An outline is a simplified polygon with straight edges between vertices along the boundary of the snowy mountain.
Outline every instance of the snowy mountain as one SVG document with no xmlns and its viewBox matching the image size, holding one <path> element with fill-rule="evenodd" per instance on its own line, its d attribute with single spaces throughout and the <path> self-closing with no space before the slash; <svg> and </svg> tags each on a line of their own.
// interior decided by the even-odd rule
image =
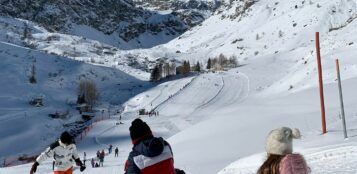
<svg viewBox="0 0 357 174">
<path fill-rule="evenodd" d="M 268 60 L 279 62 L 274 66 L 279 73 L 276 72 L 271 74 L 271 80 L 268 84 L 256 84 L 257 88 L 263 92 L 267 88 L 277 92 L 286 91 L 290 85 L 295 87 L 299 86 L 305 89 L 311 87 L 311 83 L 315 82 L 317 77 L 315 71 L 315 32 L 320 30 L 322 54 L 332 60 L 337 57 L 346 57 L 336 55 L 344 52 L 336 50 L 354 49 L 356 37 L 352 34 L 356 24 L 357 13 L 356 6 L 356 2 L 349 0 L 342 1 L 331 1 L 327 2 L 315 1 L 286 1 L 282 2 L 264 1 L 234 1 L 231 7 L 225 7 L 225 10 L 207 19 L 200 25 L 186 32 L 182 35 L 166 44 L 158 46 L 152 49 L 141 50 L 133 51 L 133 54 L 144 55 L 150 59 L 156 57 L 164 56 L 194 62 L 199 61 L 205 64 L 208 58 L 215 57 L 222 53 L 228 56 L 234 55 L 238 56 L 240 63 L 244 65 L 254 64 L 264 62 Z M 334 71 L 334 61 L 325 62 L 330 72 Z M 328 82 L 333 82 L 334 78 L 334 73 L 330 73 L 324 78 L 328 78 Z M 263 72 L 271 68 L 263 66 L 256 71 Z M 352 67 L 345 71 L 352 71 Z M 260 80 L 253 82 L 254 83 L 259 83 Z M 294 87 L 293 91 L 299 89 Z"/>
<path fill-rule="evenodd" d="M 0 46 L 2 59 L 6 60 L 1 65 L 1 84 L 7 84 L 0 93 L 3 99 L 1 119 L 3 119 L 0 134 L 5 137 L 0 144 L 4 143 L 6 148 L 0 153 L 1 157 L 33 151 L 43 150 L 50 140 L 42 137 L 56 136 L 63 129 L 58 121 L 36 116 L 58 109 L 67 109 L 66 98 L 74 97 L 79 75 L 84 74 L 89 76 L 97 82 L 104 93 L 99 108 L 110 106 L 116 108 L 123 108 L 123 113 L 114 115 L 111 119 L 99 122 L 78 145 L 81 154 L 86 151 L 89 157 L 94 157 L 97 150 L 106 149 L 110 143 L 120 148 L 119 158 L 108 155 L 103 168 L 87 168 L 86 173 L 123 173 L 124 164 L 132 146 L 128 131 L 131 121 L 139 116 L 148 123 L 156 136 L 164 136 L 172 146 L 176 167 L 184 169 L 188 174 L 246 174 L 255 173 L 266 157 L 264 146 L 266 137 L 270 130 L 283 126 L 300 129 L 303 136 L 301 140 L 294 141 L 294 152 L 303 154 L 313 174 L 355 174 L 357 170 L 355 165 L 357 154 L 357 127 L 355 87 L 357 82 L 357 38 L 355 30 L 357 26 L 357 2 L 353 0 L 302 0 L 268 1 L 249 0 L 217 1 L 213 0 L 151 1 L 137 0 L 132 2 L 126 1 L 116 1 L 128 8 L 128 13 L 137 10 L 141 21 L 140 13 L 149 15 L 154 14 L 161 20 L 163 16 L 173 16 L 180 21 L 184 21 L 178 14 L 192 11 L 202 21 L 193 27 L 189 22 L 183 22 L 187 30 L 182 34 L 178 32 L 169 39 L 165 36 L 146 33 L 124 44 L 120 37 L 121 45 L 111 36 L 120 35 L 121 30 L 113 29 L 112 35 L 103 34 L 103 28 L 78 24 L 70 18 L 70 23 L 62 33 L 50 32 L 28 18 L 32 22 L 6 17 L 0 17 L 0 39 L 4 42 Z M 148 79 L 147 67 L 141 65 L 147 65 L 162 57 L 179 61 L 200 62 L 205 67 L 207 60 L 221 54 L 238 57 L 239 67 L 225 71 L 208 72 L 177 79 L 158 84 L 149 84 L 143 79 Z M 320 32 L 321 49 L 328 134 L 321 135 L 321 120 L 316 61 L 315 32 Z M 340 59 L 342 80 L 348 135 L 348 139 L 343 139 L 343 133 L 335 64 L 336 57 Z M 33 94 L 44 93 L 50 105 L 42 111 L 28 106 L 21 92 Z M 33 59 L 28 57 L 37 57 L 39 71 L 44 73 L 38 85 L 29 85 L 26 73 L 19 67 L 30 67 Z M 0 174 L 28 173 L 31 163 L 14 167 L 0 168 Z M 62 61 L 68 74 L 63 71 L 63 84 L 60 79 L 50 83 L 46 75 L 50 69 L 61 70 Z M 159 111 L 161 116 L 151 117 L 137 114 L 142 109 Z M 40 165 L 38 174 L 51 173 L 51 161 Z M 48 130 L 48 136 L 41 132 L 42 138 L 36 137 L 33 141 L 26 138 L 29 128 L 32 136 L 42 130 Z M 24 22 L 32 30 L 32 39 L 22 38 L 25 27 Z M 37 148 L 20 146 L 15 149 L 11 149 L 13 143 L 22 144 L 29 141 Z M 22 121 L 24 112 L 32 113 L 33 121 Z M 64 90 L 64 96 L 57 100 L 55 93 Z M 34 46 L 31 51 L 18 45 Z M 13 79 L 17 79 L 17 84 L 7 83 Z M 102 83 L 101 76 L 107 76 L 106 80 Z M 44 128 L 37 131 L 34 125 Z M 165 42 L 155 42 L 165 37 Z M 102 21 L 104 27 L 109 18 Z M 116 124 L 122 116 L 122 124 Z M 87 69 L 93 69 L 94 75 Z M 122 85 L 115 85 L 118 81 Z"/>
<path fill-rule="evenodd" d="M 25 19 L 38 23 L 49 31 L 86 37 L 90 39 L 96 39 L 98 38 L 86 32 L 87 29 L 110 38 L 106 43 L 123 49 L 138 48 L 145 48 L 154 46 L 160 44 L 165 43 L 181 34 L 190 27 L 194 26 L 203 21 L 203 16 L 192 12 L 166 13 L 162 13 L 141 8 L 136 7 L 135 3 L 129 0 L 91 1 L 84 0 L 68 1 L 63 0 L 55 1 L 34 1 L 36 2 L 22 1 L 4 0 L 0 2 L 0 15 L 5 15 L 13 17 Z"/>
<path fill-rule="evenodd" d="M 118 48 L 95 40 L 91 40 L 86 38 L 72 35 L 50 32 L 43 28 L 32 22 L 20 19 L 15 19 L 7 17 L 0 17 L 0 31 L 4 32 L 0 36 L 0 38 L 5 42 L 18 45 L 45 52 L 45 53 L 57 55 L 92 64 L 115 68 L 135 76 L 136 77 L 144 80 L 149 79 L 149 70 L 152 65 L 155 64 L 155 61 L 150 61 L 144 57 L 137 57 L 133 56 L 129 53 L 126 53 Z"/>
<path fill-rule="evenodd" d="M 201 23 L 206 19 L 212 15 L 222 4 L 222 2 L 220 1 L 211 1 L 191 0 L 187 1 L 175 0 L 168 0 L 170 1 L 162 0 L 134 0 L 135 4 L 146 9 L 158 11 L 172 11 L 172 14 L 174 14 L 178 16 L 187 24 L 191 27 L 193 27 Z"/>
</svg>

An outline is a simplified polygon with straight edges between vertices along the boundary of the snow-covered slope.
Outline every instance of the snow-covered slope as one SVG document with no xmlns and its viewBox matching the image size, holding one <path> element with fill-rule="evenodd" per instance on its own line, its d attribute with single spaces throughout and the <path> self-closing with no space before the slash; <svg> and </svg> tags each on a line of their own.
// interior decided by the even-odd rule
<svg viewBox="0 0 357 174">
<path fill-rule="evenodd" d="M 71 128 L 65 128 L 64 124 L 71 123 L 81 120 L 80 114 L 75 110 L 74 105 L 77 99 L 77 92 L 80 79 L 91 79 L 96 83 L 99 94 L 98 104 L 102 106 L 110 104 L 119 105 L 127 100 L 135 94 L 149 87 L 147 83 L 118 70 L 86 64 L 62 57 L 45 54 L 41 52 L 1 42 L 0 43 L 0 56 L 1 60 L 0 65 L 1 83 L 0 92 L 0 133 L 2 137 L 0 141 L 1 147 L 0 151 L 1 161 L 5 157 L 27 154 L 31 155 L 40 151 L 58 136 L 62 130 Z M 63 113 L 69 110 L 69 118 L 62 120 L 50 119 L 47 114 L 52 114 L 56 112 Z M 44 101 L 44 107 L 36 107 L 29 105 L 29 101 L 40 96 Z M 35 68 L 37 84 L 31 84 L 29 81 L 33 64 Z"/>
<path fill-rule="evenodd" d="M 45 53 L 57 55 L 92 64 L 97 65 L 115 68 L 125 72 L 143 80 L 149 79 L 149 69 L 153 62 L 144 57 L 136 57 L 117 48 L 96 40 L 92 40 L 82 37 L 64 34 L 49 32 L 45 28 L 38 26 L 38 24 L 28 21 L 19 19 L 15 19 L 7 17 L 0 17 L 0 39 L 5 42 L 27 47 L 45 52 Z M 86 28 L 89 35 L 95 36 L 95 32 L 91 32 L 90 28 Z M 104 39 L 106 37 L 97 36 Z"/>
<path fill-rule="evenodd" d="M 132 98 L 125 103 L 125 112 L 122 116 L 124 125 L 114 126 L 117 120 L 110 120 L 100 123 L 90 137 L 81 144 L 79 149 L 91 154 L 111 143 L 121 145 L 123 149 L 120 159 L 108 158 L 109 167 L 88 170 L 87 172 L 122 173 L 123 163 L 130 150 L 130 140 L 127 130 L 131 120 L 137 117 L 137 110 L 144 108 L 148 110 L 154 109 L 160 113 L 159 117 L 143 117 L 152 128 L 155 134 L 169 139 L 175 155 L 175 165 L 191 174 L 220 174 L 255 173 L 265 156 L 264 149 L 265 138 L 270 130 L 281 126 L 298 127 L 303 135 L 302 140 L 295 141 L 295 151 L 303 154 L 314 174 L 334 173 L 349 174 L 357 173 L 357 169 L 354 164 L 356 155 L 356 135 L 357 111 L 355 107 L 357 101 L 354 96 L 357 79 L 357 50 L 355 30 L 357 26 L 357 2 L 352 0 L 333 0 L 329 1 L 305 0 L 269 1 L 232 1 L 232 3 L 217 10 L 214 15 L 182 35 L 166 44 L 149 49 L 132 50 L 118 53 L 118 55 L 126 54 L 151 60 L 161 57 L 175 58 L 181 60 L 199 61 L 204 62 L 210 57 L 216 56 L 222 53 L 228 56 L 235 55 L 239 56 L 240 67 L 226 72 L 202 74 L 196 77 L 191 77 L 168 82 L 151 89 Z M 315 31 L 320 31 L 323 64 L 328 134 L 321 135 L 320 111 L 316 65 Z M 349 140 L 343 139 L 335 71 L 335 58 L 340 58 Z M 28 171 L 29 165 L 0 169 L 0 173 L 9 174 Z M 40 173 L 50 173 L 50 164 L 41 166 Z M 52 49 L 50 44 L 42 47 Z"/>
<path fill-rule="evenodd" d="M 257 86 L 261 89 L 269 88 L 273 91 L 278 92 L 284 91 L 292 85 L 295 89 L 311 87 L 310 83 L 316 81 L 315 57 L 315 32 L 320 31 L 323 63 L 328 70 L 327 77 L 329 83 L 333 74 L 329 71 L 334 71 L 334 62 L 330 60 L 338 57 L 342 59 L 352 59 L 352 54 L 356 47 L 356 36 L 353 34 L 357 24 L 357 7 L 356 2 L 351 0 L 313 1 L 301 1 L 292 0 L 279 2 L 271 1 L 257 1 L 235 2 L 230 6 L 226 7 L 226 10 L 211 17 L 198 26 L 185 33 L 178 38 L 164 45 L 158 46 L 154 49 L 133 51 L 133 54 L 144 55 L 150 58 L 159 57 L 163 55 L 193 62 L 200 61 L 205 64 L 207 59 L 211 57 L 217 56 L 222 53 L 228 56 L 233 55 L 238 56 L 239 61 L 242 65 L 261 64 L 260 69 L 268 70 L 272 68 L 263 66 L 266 63 L 273 61 L 278 63 L 272 65 L 276 69 L 269 74 L 274 78 L 266 78 L 270 82 Z M 345 65 L 351 68 L 343 68 L 343 71 L 355 71 L 354 65 Z M 257 80 L 252 83 L 259 83 Z"/>
<path fill-rule="evenodd" d="M 133 108 L 133 103 L 149 108 L 158 106 L 160 102 L 155 102 L 155 98 L 168 98 L 170 93 L 161 93 L 156 88 L 179 93 L 169 99 L 168 107 L 156 107 L 161 116 L 142 117 L 152 128 L 154 134 L 158 136 L 171 137 L 169 141 L 173 147 L 176 167 L 183 168 L 189 173 L 216 173 L 230 163 L 246 156 L 253 156 L 236 162 L 220 172 L 224 174 L 241 173 L 254 173 L 264 157 L 264 143 L 266 134 L 272 129 L 281 126 L 297 127 L 301 129 L 304 139 L 295 141 L 295 151 L 303 153 L 306 157 L 308 163 L 315 174 L 320 174 L 328 172 L 343 173 L 353 173 L 357 171 L 352 160 L 355 153 L 356 135 L 355 127 L 357 110 L 353 106 L 357 101 L 352 95 L 345 95 L 346 111 L 350 140 L 343 140 L 339 111 L 337 84 L 326 85 L 327 120 L 329 133 L 323 137 L 320 133 L 320 127 L 319 100 L 316 88 L 302 91 L 292 95 L 284 96 L 273 96 L 263 99 L 258 96 L 245 98 L 247 93 L 254 95 L 255 91 L 243 90 L 248 89 L 246 76 L 233 70 L 222 74 L 206 74 L 193 81 L 186 79 L 170 82 L 150 90 L 133 98 L 133 101 L 128 103 L 128 107 Z M 137 116 L 128 110 L 122 116 L 124 125 L 115 125 L 117 118 L 97 124 L 86 139 L 79 144 L 80 153 L 86 151 L 89 156 L 94 156 L 96 150 L 105 149 L 109 143 L 119 147 L 121 151 L 119 158 L 107 157 L 104 168 L 88 169 L 88 173 L 102 172 L 113 173 L 122 173 L 124 162 L 130 150 L 130 140 L 128 130 L 131 120 Z M 231 76 L 243 85 L 239 86 L 233 81 L 225 84 L 222 90 L 216 91 L 209 88 L 202 88 L 202 86 L 212 86 L 219 81 L 214 78 L 227 78 Z M 25 172 L 29 170 L 29 165 L 0 169 L 0 173 L 6 173 Z M 353 94 L 356 78 L 344 81 L 344 94 Z M 208 94 L 215 93 L 211 98 L 209 103 L 202 107 L 206 100 L 202 98 L 191 98 L 193 93 L 200 93 L 204 91 Z M 170 112 L 164 112 L 170 108 L 170 103 L 179 103 L 185 97 L 187 103 L 185 109 L 177 110 L 173 106 Z M 39 174 L 50 172 L 50 163 L 45 163 L 39 167 Z M 181 91 L 177 84 L 187 84 Z M 196 119 L 200 117 L 203 122 L 195 124 Z M 325 165 L 331 161 L 335 163 L 332 165 Z M 199 108 L 197 112 L 187 112 Z M 233 100 L 225 100 L 229 97 Z M 246 74 L 251 77 L 255 75 Z"/>
</svg>

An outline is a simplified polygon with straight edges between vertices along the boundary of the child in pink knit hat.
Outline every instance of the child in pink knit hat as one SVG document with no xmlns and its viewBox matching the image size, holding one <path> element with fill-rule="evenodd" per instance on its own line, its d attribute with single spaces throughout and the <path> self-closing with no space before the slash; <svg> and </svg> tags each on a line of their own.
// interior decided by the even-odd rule
<svg viewBox="0 0 357 174">
<path fill-rule="evenodd" d="M 268 156 L 266 160 L 258 170 L 257 174 L 306 174 L 310 173 L 310 169 L 309 169 L 303 156 L 299 154 L 292 154 L 293 150 L 292 141 L 294 139 L 298 139 L 301 137 L 299 129 L 291 129 L 286 127 L 282 127 L 274 130 L 270 132 L 267 138 L 266 147 L 267 154 Z"/>
</svg>

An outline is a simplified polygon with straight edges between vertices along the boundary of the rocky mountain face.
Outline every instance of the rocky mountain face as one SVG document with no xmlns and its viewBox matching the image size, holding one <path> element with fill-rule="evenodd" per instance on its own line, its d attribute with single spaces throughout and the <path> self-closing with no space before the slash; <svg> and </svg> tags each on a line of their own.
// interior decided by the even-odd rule
<svg viewBox="0 0 357 174">
<path fill-rule="evenodd" d="M 201 23 L 202 22 L 214 13 L 223 3 L 223 2 L 218 0 L 214 1 L 189 0 L 188 1 L 176 0 L 133 0 L 137 5 L 146 9 L 150 9 L 160 11 L 167 10 L 171 10 L 173 14 L 181 18 L 189 27 L 193 27 Z"/>
<path fill-rule="evenodd" d="M 169 10 L 169 9 L 177 11 L 178 10 L 184 9 L 188 9 L 206 11 L 215 11 L 222 3 L 222 1 L 211 1 L 191 0 L 186 1 L 178 0 L 133 0 L 136 4 L 141 6 L 144 7 L 149 7 L 153 9 L 160 10 Z"/>
<path fill-rule="evenodd" d="M 0 0 L 0 15 L 20 18 L 36 22 L 48 30 L 53 32 L 70 33 L 75 24 L 89 26 L 107 35 L 119 36 L 118 40 L 129 42 L 136 39 L 139 44 L 138 37 L 144 33 L 154 37 L 159 34 L 165 35 L 169 38 L 173 38 L 183 33 L 190 27 L 194 26 L 198 22 L 192 22 L 192 20 L 188 20 L 178 13 L 161 14 L 155 11 L 151 11 L 141 7 L 136 6 L 136 2 L 129 0 L 38 0 L 34 1 L 22 0 Z M 192 16 L 195 18 L 198 16 L 188 14 L 185 16 Z"/>
</svg>

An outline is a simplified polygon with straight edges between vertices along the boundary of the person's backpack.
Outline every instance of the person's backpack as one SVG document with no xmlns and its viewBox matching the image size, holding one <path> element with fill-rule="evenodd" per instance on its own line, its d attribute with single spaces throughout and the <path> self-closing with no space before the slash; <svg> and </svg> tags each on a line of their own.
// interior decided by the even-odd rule
<svg viewBox="0 0 357 174">
<path fill-rule="evenodd" d="M 179 169 L 175 169 L 175 173 L 178 174 L 185 174 L 185 172 L 184 171 Z"/>
</svg>

